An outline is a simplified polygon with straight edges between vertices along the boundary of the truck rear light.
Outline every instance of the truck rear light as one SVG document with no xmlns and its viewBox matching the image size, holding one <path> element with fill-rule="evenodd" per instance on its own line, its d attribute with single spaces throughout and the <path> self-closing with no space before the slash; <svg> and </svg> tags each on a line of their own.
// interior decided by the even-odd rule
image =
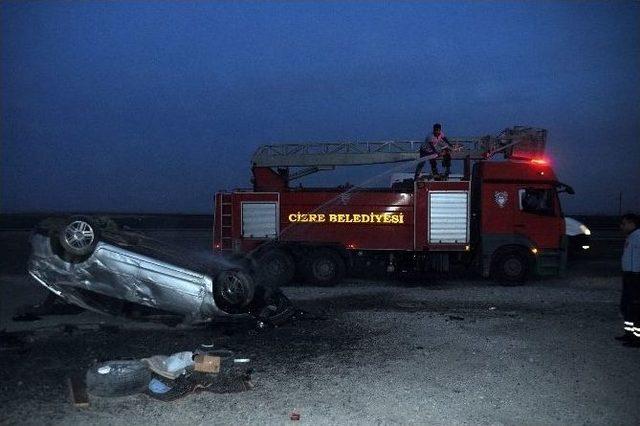
<svg viewBox="0 0 640 426">
<path fill-rule="evenodd" d="M 470 245 L 465 245 L 465 251 L 470 251 Z"/>
<path fill-rule="evenodd" d="M 538 253 L 538 249 L 534 247 L 535 248 L 531 248 L 531 252 L 535 255 Z"/>
<path fill-rule="evenodd" d="M 353 244 L 348 244 L 347 247 L 349 249 L 354 249 L 357 247 Z"/>
<path fill-rule="evenodd" d="M 539 158 L 537 159 L 532 159 L 531 162 L 532 164 L 541 165 L 547 165 L 548 163 L 547 159 Z"/>
</svg>

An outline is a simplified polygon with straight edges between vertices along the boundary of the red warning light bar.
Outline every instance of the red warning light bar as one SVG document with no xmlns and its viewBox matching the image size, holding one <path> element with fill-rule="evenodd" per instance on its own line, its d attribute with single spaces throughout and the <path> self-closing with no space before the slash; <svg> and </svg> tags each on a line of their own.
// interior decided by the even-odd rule
<svg viewBox="0 0 640 426">
<path fill-rule="evenodd" d="M 548 164 L 548 160 L 542 158 L 538 158 L 536 159 L 532 159 L 531 162 L 532 164 L 541 165 L 546 165 Z"/>
</svg>

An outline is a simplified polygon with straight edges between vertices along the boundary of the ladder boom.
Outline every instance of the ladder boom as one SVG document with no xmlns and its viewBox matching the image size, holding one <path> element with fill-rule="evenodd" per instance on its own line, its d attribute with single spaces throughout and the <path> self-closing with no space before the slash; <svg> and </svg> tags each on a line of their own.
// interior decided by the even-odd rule
<svg viewBox="0 0 640 426">
<path fill-rule="evenodd" d="M 392 163 L 416 160 L 419 156 L 419 148 L 422 141 L 380 141 L 376 142 L 342 142 L 285 144 L 265 145 L 259 147 L 252 157 L 252 166 L 257 167 L 324 167 Z M 544 149 L 546 138 L 546 130 L 520 126 L 516 126 L 510 129 L 506 129 L 497 136 L 471 137 L 456 137 L 448 139 L 455 147 L 451 153 L 452 159 L 464 159 L 479 160 L 488 158 L 502 151 L 507 156 L 514 155 L 517 144 L 525 144 L 527 152 L 540 154 Z"/>
</svg>

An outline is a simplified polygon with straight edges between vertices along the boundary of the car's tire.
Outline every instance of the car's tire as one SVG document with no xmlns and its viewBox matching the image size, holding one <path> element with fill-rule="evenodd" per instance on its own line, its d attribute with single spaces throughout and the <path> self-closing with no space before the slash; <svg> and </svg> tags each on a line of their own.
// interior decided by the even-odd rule
<svg viewBox="0 0 640 426">
<path fill-rule="evenodd" d="M 85 217 L 73 217 L 64 222 L 58 232 L 58 240 L 63 250 L 70 255 L 80 257 L 87 256 L 93 252 L 98 242 L 100 231 L 98 227 L 89 219 Z"/>
<path fill-rule="evenodd" d="M 346 266 L 344 261 L 340 255 L 334 250 L 326 248 L 321 248 L 310 252 L 303 264 L 303 271 L 306 276 L 306 281 L 312 285 L 321 286 L 332 286 L 343 280 L 346 270 Z"/>
<path fill-rule="evenodd" d="M 152 377 L 151 372 L 143 362 L 138 360 L 124 360 L 122 361 L 111 361 L 97 364 L 88 369 L 86 373 L 86 383 L 88 394 L 107 397 L 131 395 L 145 391 Z"/>
<path fill-rule="evenodd" d="M 213 289 L 214 299 L 219 306 L 223 309 L 237 311 L 247 307 L 253 301 L 255 293 L 255 283 L 252 277 L 247 273 L 238 269 L 228 269 L 219 273 L 215 280 Z"/>
<path fill-rule="evenodd" d="M 275 248 L 273 249 L 268 249 L 258 256 L 257 261 L 257 277 L 261 284 L 271 287 L 276 287 L 287 284 L 293 279 L 295 272 L 295 263 L 291 255 L 282 249 Z"/>
<path fill-rule="evenodd" d="M 503 285 L 510 286 L 520 285 L 525 282 L 529 274 L 531 267 L 530 260 L 521 250 L 512 250 L 497 254 L 491 266 L 491 274 L 493 278 Z"/>
</svg>

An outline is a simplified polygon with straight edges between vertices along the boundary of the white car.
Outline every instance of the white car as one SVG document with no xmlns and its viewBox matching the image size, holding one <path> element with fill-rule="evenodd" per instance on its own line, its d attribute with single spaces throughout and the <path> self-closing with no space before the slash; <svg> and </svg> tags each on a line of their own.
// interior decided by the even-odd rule
<svg viewBox="0 0 640 426">
<path fill-rule="evenodd" d="M 575 219 L 570 217 L 565 217 L 565 234 L 567 235 L 569 242 L 569 251 L 573 254 L 583 254 L 589 250 L 591 246 L 591 231 L 587 226 Z"/>
</svg>

